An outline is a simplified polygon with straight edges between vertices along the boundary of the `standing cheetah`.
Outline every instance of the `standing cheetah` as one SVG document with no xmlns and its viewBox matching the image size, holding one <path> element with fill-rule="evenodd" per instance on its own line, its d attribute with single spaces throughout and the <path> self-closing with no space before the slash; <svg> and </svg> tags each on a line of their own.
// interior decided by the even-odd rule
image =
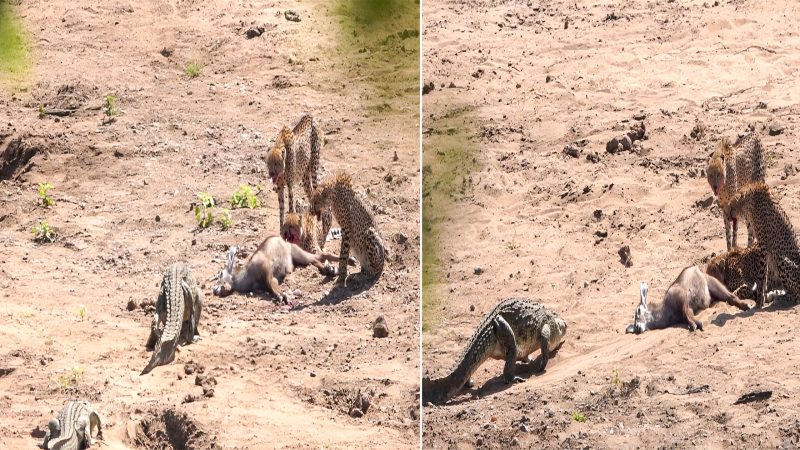
<svg viewBox="0 0 800 450">
<path fill-rule="evenodd" d="M 309 200 L 313 191 L 319 182 L 320 162 L 320 154 L 322 146 L 322 137 L 316 122 L 312 116 L 305 113 L 291 131 L 286 126 L 281 130 L 274 144 L 267 157 L 268 172 L 278 194 L 280 217 L 280 226 L 282 226 L 285 218 L 284 188 L 288 187 L 289 208 L 290 212 L 296 212 L 293 187 L 297 182 L 301 183 Z"/>
<path fill-rule="evenodd" d="M 708 262 L 705 269 L 706 273 L 722 282 L 730 291 L 737 293 L 741 299 L 755 299 L 757 307 L 763 307 L 765 299 L 762 295 L 762 289 L 758 288 L 766 277 L 766 268 L 767 258 L 766 251 L 758 241 L 754 246 L 745 248 L 736 247 L 728 252 L 715 257 Z M 770 279 L 773 283 L 780 280 Z M 767 286 L 768 292 L 771 286 Z"/>
<path fill-rule="evenodd" d="M 730 199 L 729 203 L 723 205 L 723 213 L 734 219 L 738 217 L 744 217 L 751 221 L 755 237 L 765 250 L 767 255 L 766 272 L 761 286 L 762 292 L 762 298 L 766 298 L 768 272 L 777 273 L 786 292 L 796 301 L 800 301 L 800 252 L 793 227 L 784 211 L 772 198 L 769 188 L 763 183 L 758 182 L 750 184 L 742 188 Z"/>
<path fill-rule="evenodd" d="M 342 231 L 338 281 L 346 287 L 347 266 L 351 248 L 363 272 L 377 278 L 381 275 L 384 267 L 386 250 L 373 218 L 364 205 L 360 197 L 353 189 L 350 175 L 342 173 L 323 181 L 315 190 L 311 198 L 311 211 L 319 217 L 325 208 L 330 208 Z"/>
<path fill-rule="evenodd" d="M 720 202 L 725 202 L 737 192 L 738 188 L 752 182 L 765 182 L 765 165 L 761 141 L 754 132 L 750 132 L 739 138 L 732 147 L 725 137 L 710 158 L 707 169 L 707 179 L 714 193 L 718 198 Z M 736 247 L 737 231 L 737 220 L 732 221 L 723 213 L 727 247 L 728 251 Z M 751 224 L 748 220 L 747 224 L 748 236 L 748 247 L 753 244 L 753 234 Z"/>
</svg>

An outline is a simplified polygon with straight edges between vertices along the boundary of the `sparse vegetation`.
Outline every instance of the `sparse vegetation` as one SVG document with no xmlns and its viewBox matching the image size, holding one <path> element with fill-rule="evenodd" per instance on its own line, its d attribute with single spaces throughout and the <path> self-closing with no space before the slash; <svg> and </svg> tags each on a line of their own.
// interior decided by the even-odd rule
<svg viewBox="0 0 800 450">
<path fill-rule="evenodd" d="M 32 230 L 33 234 L 33 238 L 35 242 L 40 243 L 51 243 L 55 241 L 57 234 L 55 230 L 51 228 L 46 220 L 43 220 L 39 222 L 39 224 L 34 226 Z"/>
<path fill-rule="evenodd" d="M 185 72 L 187 76 L 191 79 L 198 77 L 201 74 L 202 68 L 197 62 L 189 62 L 185 68 Z"/>
<path fill-rule="evenodd" d="M 87 314 L 87 309 L 85 305 L 80 305 L 78 310 L 78 314 L 80 318 L 81 321 L 85 320 L 87 318 L 88 312 Z"/>
<path fill-rule="evenodd" d="M 41 206 L 48 207 L 52 206 L 56 203 L 54 201 L 48 194 L 49 191 L 55 187 L 49 183 L 38 183 L 38 195 Z"/>
<path fill-rule="evenodd" d="M 223 230 L 229 229 L 232 225 L 232 218 L 230 210 L 226 209 L 223 209 L 221 214 L 219 215 L 218 220 L 221 225 Z"/>
<path fill-rule="evenodd" d="M 85 369 L 82 367 L 77 366 L 71 368 L 70 371 L 57 377 L 56 382 L 57 380 L 58 385 L 63 389 L 73 386 L 78 386 L 82 382 Z"/>
<path fill-rule="evenodd" d="M 572 412 L 572 419 L 577 422 L 582 423 L 586 422 L 586 415 L 577 411 Z"/>
<path fill-rule="evenodd" d="M 109 121 L 115 116 L 116 116 L 118 112 L 116 104 L 117 102 L 117 98 L 114 94 L 109 94 L 104 97 L 104 102 L 103 111 Z"/>
<path fill-rule="evenodd" d="M 204 192 L 197 193 L 197 195 L 199 202 L 195 204 L 194 209 L 195 217 L 199 227 L 202 228 L 208 228 L 213 222 L 215 201 L 211 196 Z"/>
<path fill-rule="evenodd" d="M 19 17 L 10 5 L 14 2 L 6 2 L 0 1 L 0 81 L 7 80 L 13 85 L 21 84 L 30 72 L 31 64 L 29 48 L 29 36 L 25 31 Z"/>
<path fill-rule="evenodd" d="M 260 201 L 257 196 L 260 191 L 260 189 L 254 192 L 253 188 L 247 184 L 241 184 L 236 192 L 231 196 L 230 203 L 232 209 L 247 207 L 251 209 L 260 207 Z"/>
</svg>

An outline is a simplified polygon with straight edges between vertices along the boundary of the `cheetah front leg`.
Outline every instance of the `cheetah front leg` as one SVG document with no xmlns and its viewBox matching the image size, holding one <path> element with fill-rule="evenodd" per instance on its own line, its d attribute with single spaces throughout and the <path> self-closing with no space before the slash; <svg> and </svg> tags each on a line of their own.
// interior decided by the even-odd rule
<svg viewBox="0 0 800 450">
<path fill-rule="evenodd" d="M 285 206 L 284 191 L 284 187 L 280 185 L 277 189 L 279 208 L 279 217 L 280 225 L 279 229 L 281 229 L 283 226 L 285 218 Z"/>
<path fill-rule="evenodd" d="M 342 240 L 340 249 L 339 274 L 336 282 L 342 284 L 343 287 L 346 287 L 346 283 L 348 263 L 349 258 L 350 242 L 350 233 L 346 230 L 342 228 Z"/>
</svg>

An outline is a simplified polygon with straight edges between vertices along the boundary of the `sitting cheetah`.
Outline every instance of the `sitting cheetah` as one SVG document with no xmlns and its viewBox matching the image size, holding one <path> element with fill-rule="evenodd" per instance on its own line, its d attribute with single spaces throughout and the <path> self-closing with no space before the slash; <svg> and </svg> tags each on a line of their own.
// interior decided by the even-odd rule
<svg viewBox="0 0 800 450">
<path fill-rule="evenodd" d="M 293 187 L 297 181 L 301 183 L 309 200 L 313 191 L 319 181 L 320 163 L 320 154 L 322 146 L 322 137 L 315 120 L 312 116 L 307 114 L 302 116 L 291 131 L 286 126 L 281 130 L 274 144 L 267 157 L 267 163 L 269 175 L 278 192 L 280 226 L 282 226 L 285 219 L 284 189 L 288 187 L 289 208 L 290 212 L 296 212 Z"/>
<path fill-rule="evenodd" d="M 763 183 L 750 183 L 730 198 L 730 203 L 723 204 L 723 213 L 734 219 L 738 217 L 744 217 L 751 221 L 755 237 L 766 251 L 766 271 L 764 280 L 761 286 L 762 298 L 766 298 L 767 281 L 768 272 L 776 273 L 787 293 L 796 301 L 800 301 L 800 252 L 793 227 L 784 211 L 772 198 L 769 188 Z"/>
<path fill-rule="evenodd" d="M 313 213 L 319 217 L 325 208 L 330 208 L 341 229 L 342 237 L 339 266 L 339 278 L 336 280 L 346 286 L 347 265 L 351 248 L 356 258 L 361 265 L 362 272 L 378 278 L 383 271 L 386 251 L 384 244 L 376 227 L 376 223 L 359 196 L 353 189 L 350 175 L 342 173 L 323 181 L 315 190 L 311 198 L 311 208 Z"/>
<path fill-rule="evenodd" d="M 754 246 L 746 248 L 737 247 L 726 253 L 716 256 L 708 262 L 705 269 L 706 273 L 720 281 L 731 291 L 743 299 L 754 299 L 759 308 L 763 306 L 766 299 L 762 296 L 762 289 L 758 288 L 766 277 L 766 251 L 760 243 L 756 243 Z M 775 273 L 769 281 L 773 283 L 780 280 L 774 279 Z M 773 285 L 767 287 L 768 292 Z"/>
<path fill-rule="evenodd" d="M 750 132 L 739 138 L 732 147 L 725 137 L 710 158 L 707 169 L 707 179 L 714 193 L 722 203 L 737 192 L 738 188 L 752 182 L 765 182 L 765 165 L 761 141 L 754 132 Z M 723 214 L 726 237 L 727 250 L 736 247 L 737 231 L 737 220 L 732 221 Z M 750 222 L 747 222 L 748 236 L 748 247 L 753 244 L 753 234 Z"/>
</svg>

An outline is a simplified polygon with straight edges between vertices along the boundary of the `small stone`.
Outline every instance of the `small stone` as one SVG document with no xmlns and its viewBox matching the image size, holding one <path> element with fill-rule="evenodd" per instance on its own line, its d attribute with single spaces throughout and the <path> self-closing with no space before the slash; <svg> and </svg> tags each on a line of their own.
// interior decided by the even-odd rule
<svg viewBox="0 0 800 450">
<path fill-rule="evenodd" d="M 310 372 L 310 377 L 316 377 L 316 373 L 313 371 Z"/>
<path fill-rule="evenodd" d="M 769 126 L 769 130 L 768 132 L 770 136 L 776 136 L 782 134 L 785 128 L 782 124 L 774 123 Z"/>
<path fill-rule="evenodd" d="M 274 75 L 272 82 L 272 87 L 278 89 L 283 89 L 293 86 L 287 76 L 281 75 Z"/>
<path fill-rule="evenodd" d="M 381 314 L 374 322 L 372 327 L 373 329 L 373 336 L 377 338 L 386 338 L 389 334 L 388 325 L 384 317 Z"/>
<path fill-rule="evenodd" d="M 288 10 L 284 12 L 284 16 L 287 21 L 298 22 L 302 21 L 299 15 L 296 11 L 292 10 Z"/>
<path fill-rule="evenodd" d="M 589 153 L 588 153 L 586 158 L 587 160 L 588 161 L 592 163 L 596 163 L 600 162 L 600 157 L 598 153 L 596 152 L 591 152 Z"/>
<path fill-rule="evenodd" d="M 628 245 L 624 245 L 619 249 L 618 254 L 619 254 L 621 263 L 625 265 L 625 267 L 632 267 L 632 258 L 631 251 Z"/>
<path fill-rule="evenodd" d="M 199 399 L 198 398 L 197 395 L 193 394 L 187 394 L 184 398 L 182 402 L 183 403 L 190 403 L 194 402 Z"/>
<path fill-rule="evenodd" d="M 714 198 L 713 194 L 707 194 L 707 195 L 700 199 L 695 202 L 695 205 L 701 208 L 707 208 L 711 206 L 713 204 Z"/>
<path fill-rule="evenodd" d="M 545 82 L 548 83 L 554 79 L 549 75 L 547 75 L 546 78 Z"/>
<path fill-rule="evenodd" d="M 574 146 L 570 145 L 566 145 L 563 149 L 563 153 L 574 158 L 578 158 L 580 154 L 581 150 L 578 148 Z"/>
<path fill-rule="evenodd" d="M 635 114 L 634 113 L 633 118 L 634 120 L 641 121 L 645 119 L 646 118 L 646 114 L 644 112 L 640 112 Z"/>
<path fill-rule="evenodd" d="M 525 433 L 529 433 L 530 432 L 530 428 L 526 424 L 522 423 L 519 428 L 521 432 Z"/>
<path fill-rule="evenodd" d="M 470 312 L 474 312 L 475 311 L 475 307 L 474 304 L 471 304 L 469 310 L 470 308 Z"/>
<path fill-rule="evenodd" d="M 427 94 L 434 90 L 435 90 L 435 86 L 432 80 L 431 82 L 423 84 L 422 91 L 422 95 L 426 95 Z"/>
<path fill-rule="evenodd" d="M 474 269 L 474 274 L 477 275 L 481 275 L 483 272 L 483 270 L 481 266 L 476 266 Z"/>
<path fill-rule="evenodd" d="M 399 158 L 396 151 L 395 150 L 393 157 L 393 161 L 396 162 L 400 159 Z"/>
<path fill-rule="evenodd" d="M 603 215 L 603 211 L 600 209 L 596 209 L 593 213 L 593 217 L 597 220 L 601 220 Z"/>
<path fill-rule="evenodd" d="M 621 144 L 618 138 L 616 137 L 613 138 L 607 142 L 606 149 L 607 152 L 612 154 L 616 153 L 620 150 L 621 146 Z"/>
<path fill-rule="evenodd" d="M 511 446 L 515 447 L 519 446 L 519 441 L 517 437 L 513 437 L 511 441 Z"/>
<path fill-rule="evenodd" d="M 136 309 L 137 307 L 136 303 L 134 302 L 131 298 L 127 304 L 126 309 L 128 311 L 132 311 Z"/>
<path fill-rule="evenodd" d="M 265 27 L 261 26 L 255 26 L 257 27 L 252 27 L 248 29 L 245 33 L 245 37 L 248 39 L 253 39 L 253 38 L 261 36 L 265 31 Z"/>
<path fill-rule="evenodd" d="M 632 140 L 627 134 L 620 139 L 619 140 L 624 150 L 631 150 L 633 141 Z"/>
<path fill-rule="evenodd" d="M 155 218 L 155 222 L 157 222 L 157 223 L 161 221 L 160 215 L 156 215 Z"/>
</svg>

